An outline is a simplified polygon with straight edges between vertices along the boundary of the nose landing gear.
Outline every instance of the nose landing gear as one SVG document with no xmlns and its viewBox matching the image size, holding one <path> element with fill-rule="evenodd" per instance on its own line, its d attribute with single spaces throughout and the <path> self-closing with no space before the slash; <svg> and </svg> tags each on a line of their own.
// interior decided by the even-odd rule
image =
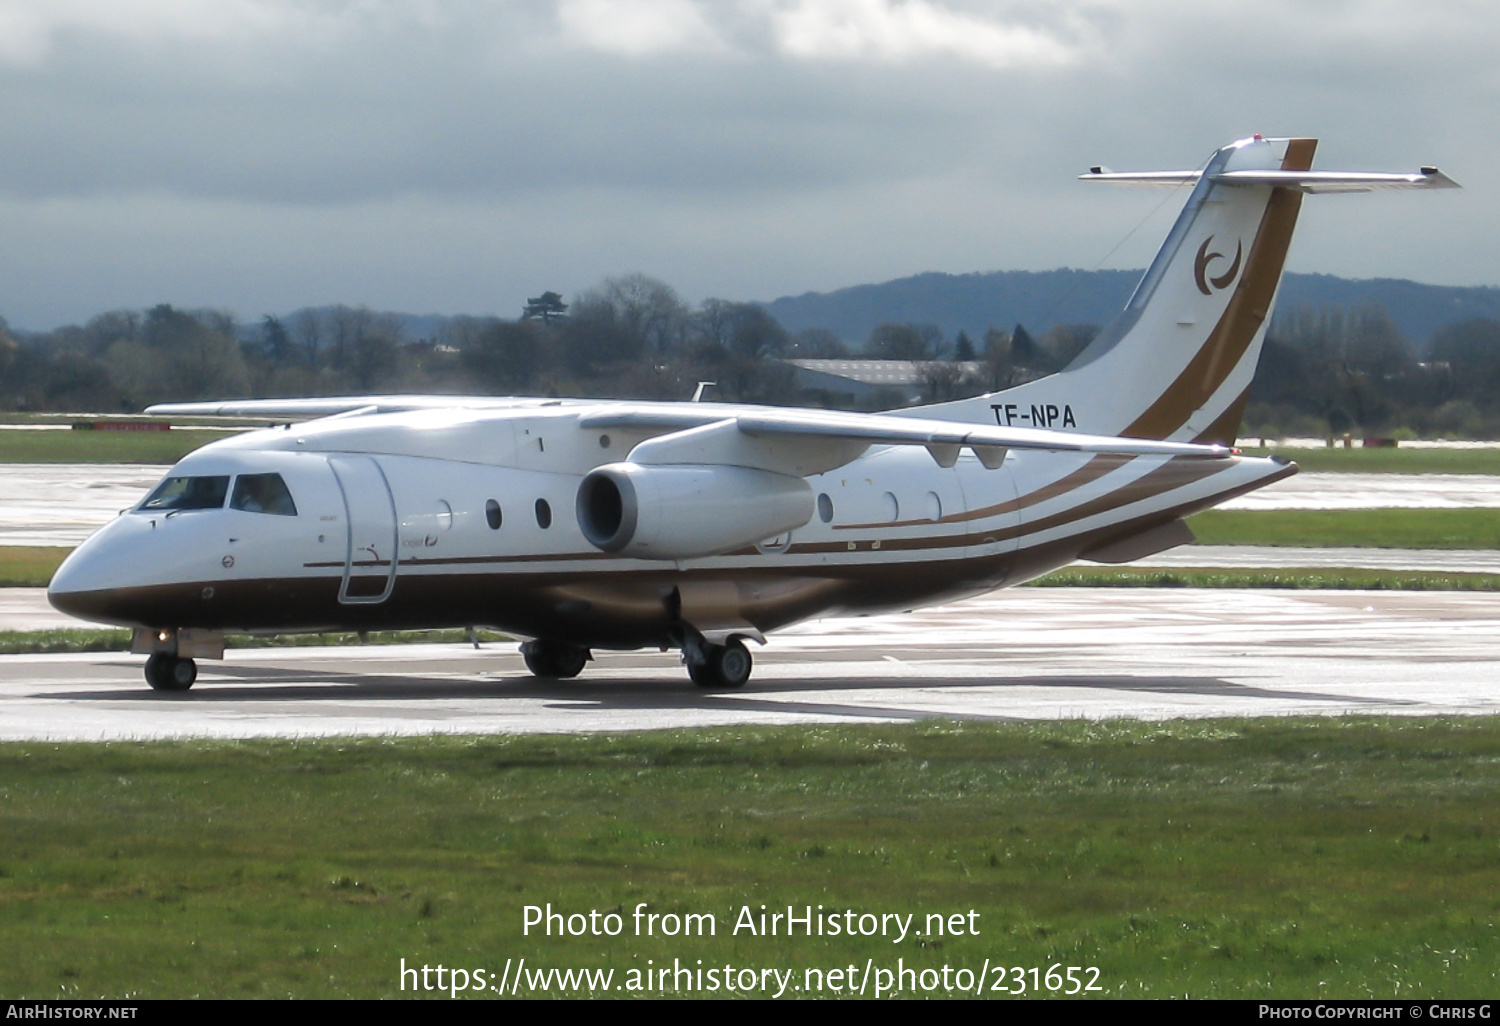
<svg viewBox="0 0 1500 1026">
<path fill-rule="evenodd" d="M 224 654 L 224 635 L 221 631 L 186 628 L 136 628 L 132 636 L 131 653 L 149 655 L 144 669 L 146 680 L 153 690 L 180 692 L 190 689 L 198 676 L 195 658 L 223 659 Z"/>
<path fill-rule="evenodd" d="M 150 656 L 145 665 L 145 678 L 152 689 L 161 691 L 180 692 L 191 688 L 196 679 L 197 673 L 196 661 L 165 653 L 155 653 Z"/>
</svg>

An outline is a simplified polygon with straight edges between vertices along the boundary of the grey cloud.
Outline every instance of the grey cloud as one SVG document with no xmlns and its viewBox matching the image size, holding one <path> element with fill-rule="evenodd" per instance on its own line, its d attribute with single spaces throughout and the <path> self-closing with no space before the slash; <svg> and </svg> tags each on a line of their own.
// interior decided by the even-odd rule
<svg viewBox="0 0 1500 1026">
<path fill-rule="evenodd" d="M 1436 281 L 1500 281 L 1500 264 L 1482 227 L 1496 216 L 1483 177 L 1494 163 L 1497 74 L 1489 49 L 1500 14 L 1468 3 L 1300 5 L 1287 0 L 1240 2 L 945 3 L 934 7 L 1046 33 L 1076 49 L 1072 63 L 1006 68 L 939 47 L 911 54 L 800 56 L 779 49 L 770 16 L 792 0 L 698 4 L 715 37 L 630 57 L 567 36 L 552 3 L 266 2 L 296 27 L 236 32 L 68 28 L 32 61 L 0 60 L 0 198 L 13 234 L 0 267 L 0 313 L 32 326 L 123 302 L 175 301 L 268 311 L 339 299 L 435 310 L 505 310 L 524 289 L 584 287 L 599 275 L 639 269 L 665 277 L 691 296 L 761 297 L 924 271 L 1091 265 L 1156 202 L 1079 187 L 1072 176 L 1093 162 L 1125 167 L 1195 166 L 1216 146 L 1247 133 L 1322 135 L 1321 164 L 1395 169 L 1436 160 L 1471 188 L 1453 197 L 1333 198 L 1318 203 L 1292 256 L 1301 269 L 1414 276 Z M 1411 228 L 1422 257 L 1391 251 L 1388 240 Z M 1139 266 L 1155 237 L 1111 258 Z"/>
</svg>

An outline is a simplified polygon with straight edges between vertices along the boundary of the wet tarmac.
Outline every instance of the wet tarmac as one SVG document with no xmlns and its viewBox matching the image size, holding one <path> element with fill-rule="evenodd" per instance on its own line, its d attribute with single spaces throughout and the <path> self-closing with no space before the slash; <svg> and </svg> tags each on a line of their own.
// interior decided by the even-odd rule
<svg viewBox="0 0 1500 1026">
<path fill-rule="evenodd" d="M 0 464 L 0 545 L 51 546 L 74 547 L 127 508 L 135 506 L 163 476 L 167 468 L 157 465 L 111 464 Z"/>
<path fill-rule="evenodd" d="M 0 657 L 0 739 L 105 739 L 599 731 L 738 724 L 904 722 L 933 717 L 983 720 L 1366 714 L 1486 714 L 1500 711 L 1500 597 L 1474 593 L 1306 592 L 1144 589 L 1019 589 L 909 614 L 815 622 L 779 633 L 757 654 L 756 674 L 744 690 L 713 692 L 691 686 L 674 653 L 601 653 L 575 681 L 542 681 L 528 675 L 513 645 L 464 645 L 232 651 L 224 662 L 201 661 L 198 685 L 180 695 L 150 692 L 141 676 L 141 658 L 122 654 Z"/>
<path fill-rule="evenodd" d="M 1220 508 L 1249 510 L 1413 508 L 1500 508 L 1500 475 L 1465 474 L 1374 474 L 1323 472 L 1303 472 L 1226 503 Z"/>
</svg>

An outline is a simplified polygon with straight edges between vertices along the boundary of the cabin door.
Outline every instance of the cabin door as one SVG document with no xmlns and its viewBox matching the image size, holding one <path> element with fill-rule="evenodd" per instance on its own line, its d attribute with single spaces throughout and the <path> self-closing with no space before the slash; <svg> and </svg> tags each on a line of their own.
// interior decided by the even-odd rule
<svg viewBox="0 0 1500 1026">
<path fill-rule="evenodd" d="M 385 601 L 392 592 L 397 571 L 398 537 L 394 499 L 384 472 L 375 460 L 366 456 L 333 456 L 328 459 L 341 489 L 346 514 L 347 536 L 345 566 L 338 600 L 345 604 L 377 604 Z"/>
</svg>

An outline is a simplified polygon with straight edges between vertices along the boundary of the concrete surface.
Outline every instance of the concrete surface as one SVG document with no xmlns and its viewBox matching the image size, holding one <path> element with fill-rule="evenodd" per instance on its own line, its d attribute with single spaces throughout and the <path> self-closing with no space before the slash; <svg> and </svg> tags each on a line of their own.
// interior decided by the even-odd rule
<svg viewBox="0 0 1500 1026">
<path fill-rule="evenodd" d="M 1305 592 L 1143 589 L 1019 589 L 910 614 L 813 622 L 776 635 L 757 654 L 756 674 L 742 691 L 708 692 L 692 687 L 674 653 L 600 653 L 577 681 L 543 682 L 528 676 L 512 644 L 476 650 L 463 645 L 236 651 L 223 662 L 202 661 L 198 685 L 181 696 L 150 692 L 141 677 L 141 658 L 121 654 L 0 657 L 0 739 L 100 739 L 590 731 L 801 722 L 901 722 L 936 716 L 981 719 L 1225 716 L 1312 714 L 1486 714 L 1500 711 L 1500 597 L 1473 593 Z"/>
</svg>

